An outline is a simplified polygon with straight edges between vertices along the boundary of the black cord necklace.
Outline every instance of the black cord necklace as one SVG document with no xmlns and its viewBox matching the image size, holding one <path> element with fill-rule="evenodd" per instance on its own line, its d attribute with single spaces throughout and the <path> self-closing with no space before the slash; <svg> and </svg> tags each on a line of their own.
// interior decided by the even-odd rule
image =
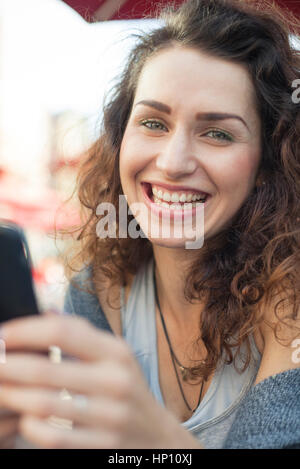
<svg viewBox="0 0 300 469">
<path fill-rule="evenodd" d="M 158 297 L 156 281 L 155 270 L 155 263 L 154 261 L 153 270 L 153 277 L 154 287 L 155 299 L 160 315 L 164 331 L 168 344 L 171 356 L 174 369 L 181 394 L 186 405 L 189 410 L 194 413 L 198 407 L 200 403 L 202 395 L 204 383 L 204 380 L 202 380 L 199 397 L 197 405 L 194 409 L 191 409 L 185 397 L 175 364 L 175 360 L 179 367 L 183 380 L 186 381 L 187 377 L 187 373 L 189 370 L 189 368 L 183 366 L 179 361 L 176 356 L 174 352 L 168 335 L 167 330 L 163 316 L 161 310 Z"/>
</svg>

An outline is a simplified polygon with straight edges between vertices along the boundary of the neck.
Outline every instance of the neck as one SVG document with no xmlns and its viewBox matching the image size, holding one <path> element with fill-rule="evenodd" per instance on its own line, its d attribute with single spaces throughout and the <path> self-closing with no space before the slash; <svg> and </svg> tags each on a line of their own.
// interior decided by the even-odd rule
<svg viewBox="0 0 300 469">
<path fill-rule="evenodd" d="M 191 303 L 184 298 L 184 290 L 187 273 L 192 261 L 195 257 L 195 253 L 187 255 L 182 249 L 171 249 L 158 246 L 154 246 L 153 249 L 156 266 L 155 274 L 156 278 L 157 292 L 162 313 L 166 320 L 180 330 L 185 331 L 193 329 L 195 333 L 195 323 L 198 326 L 201 308 L 200 302 Z M 197 335 L 200 333 L 197 326 Z"/>
</svg>

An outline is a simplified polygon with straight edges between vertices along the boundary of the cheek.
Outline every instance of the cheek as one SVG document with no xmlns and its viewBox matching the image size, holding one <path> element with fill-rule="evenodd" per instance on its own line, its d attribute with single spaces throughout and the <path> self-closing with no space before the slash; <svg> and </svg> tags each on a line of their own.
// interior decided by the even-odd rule
<svg viewBox="0 0 300 469">
<path fill-rule="evenodd" d="M 122 177 L 127 179 L 134 176 L 145 168 L 151 158 L 151 148 L 135 136 L 129 132 L 125 132 L 122 142 L 120 150 L 120 169 L 121 181 Z"/>
<path fill-rule="evenodd" d="M 259 161 L 259 153 L 254 151 L 244 150 L 245 151 L 240 151 L 233 155 L 225 161 L 227 163 L 219 166 L 216 176 L 220 182 L 220 187 L 227 192 L 237 192 L 241 194 L 245 194 L 249 193 L 254 184 Z"/>
<path fill-rule="evenodd" d="M 135 156 L 132 152 L 132 146 L 130 143 L 130 139 L 126 136 L 125 132 L 120 149 L 120 176 L 122 185 L 126 184 L 134 168 L 135 160 L 136 160 Z"/>
</svg>

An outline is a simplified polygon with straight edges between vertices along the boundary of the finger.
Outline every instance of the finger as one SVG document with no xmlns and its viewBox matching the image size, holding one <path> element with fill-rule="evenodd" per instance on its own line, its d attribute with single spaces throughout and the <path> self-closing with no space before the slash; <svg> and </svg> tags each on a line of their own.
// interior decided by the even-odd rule
<svg viewBox="0 0 300 469">
<path fill-rule="evenodd" d="M 128 405 L 117 401 L 107 396 L 102 398 L 93 397 L 89 397 L 81 395 L 69 395 L 71 397 L 65 400 L 61 391 L 51 391 L 41 388 L 29 388 L 5 386 L 0 398 L 2 403 L 22 414 L 27 414 L 44 419 L 54 416 L 64 419 L 70 420 L 78 425 L 89 427 L 101 428 L 108 430 L 119 431 L 122 426 L 125 428 L 128 416 Z"/>
<path fill-rule="evenodd" d="M 0 449 L 17 449 L 15 448 L 16 444 L 17 434 L 15 433 L 12 435 L 10 435 L 0 440 Z"/>
<path fill-rule="evenodd" d="M 110 449 L 119 447 L 115 434 L 104 431 L 98 431 L 79 428 L 75 428 L 71 430 L 65 430 L 52 427 L 47 421 L 33 416 L 22 416 L 20 423 L 20 431 L 24 438 L 29 441 L 42 448 L 51 449 Z"/>
<path fill-rule="evenodd" d="M 45 316 L 51 316 L 49 317 L 54 316 L 56 317 L 60 315 L 60 314 L 64 314 L 65 313 L 61 313 L 58 309 L 51 308 L 53 309 L 48 309 L 42 312 L 44 313 L 41 313 Z"/>
<path fill-rule="evenodd" d="M 2 440 L 15 434 L 17 434 L 18 430 L 19 416 L 10 416 L 12 417 L 7 417 L 0 420 L 0 448 L 1 446 L 1 442 Z"/>
<path fill-rule="evenodd" d="M 17 417 L 18 415 L 17 413 L 10 410 L 6 408 L 2 407 L 2 409 L 0 406 L 0 422 L 2 418 L 11 417 Z"/>
<path fill-rule="evenodd" d="M 1 328 L 1 335 L 5 343 L 7 351 L 13 349 L 47 351 L 51 345 L 55 345 L 59 347 L 67 354 L 86 361 L 93 361 L 107 358 L 111 359 L 126 360 L 130 355 L 129 348 L 123 339 L 110 333 L 99 330 L 83 318 L 72 316 L 43 315 L 16 319 L 6 322 Z"/>
<path fill-rule="evenodd" d="M 9 384 L 38 387 L 47 387 L 59 389 L 66 388 L 72 392 L 83 394 L 96 395 L 109 395 L 121 399 L 126 399 L 132 388 L 132 383 L 131 374 L 124 366 L 114 362 L 108 361 L 102 362 L 95 364 L 75 362 L 65 360 L 59 364 L 51 363 L 47 358 L 36 355 L 27 355 L 11 353 L 7 355 L 7 360 L 6 364 L 0 367 L 0 381 L 2 384 L 0 388 L 0 405 L 5 406 L 4 402 L 1 397 L 5 392 L 5 383 Z"/>
</svg>

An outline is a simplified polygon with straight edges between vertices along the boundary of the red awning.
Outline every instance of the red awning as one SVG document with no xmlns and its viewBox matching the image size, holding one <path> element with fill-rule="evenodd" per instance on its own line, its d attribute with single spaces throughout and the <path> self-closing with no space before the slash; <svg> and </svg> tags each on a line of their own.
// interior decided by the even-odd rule
<svg viewBox="0 0 300 469">
<path fill-rule="evenodd" d="M 155 8 L 158 2 L 151 0 L 82 0 L 62 0 L 79 13 L 83 18 L 89 22 L 93 22 L 106 20 L 129 19 L 138 19 L 150 14 Z M 274 0 L 279 4 L 288 8 L 300 17 L 300 0 Z M 175 5 L 180 5 L 185 0 L 175 0 Z M 160 0 L 159 4 L 163 5 L 168 3 L 168 0 Z"/>
<path fill-rule="evenodd" d="M 33 194 L 29 184 L 20 180 L 16 176 L 0 174 L 0 218 L 7 219 L 19 224 L 24 228 L 31 228 L 48 232 L 54 232 L 55 228 L 59 230 L 77 226 L 80 222 L 79 215 L 75 208 L 63 202 L 55 191 L 49 188 L 45 188 L 37 193 Z"/>
</svg>

